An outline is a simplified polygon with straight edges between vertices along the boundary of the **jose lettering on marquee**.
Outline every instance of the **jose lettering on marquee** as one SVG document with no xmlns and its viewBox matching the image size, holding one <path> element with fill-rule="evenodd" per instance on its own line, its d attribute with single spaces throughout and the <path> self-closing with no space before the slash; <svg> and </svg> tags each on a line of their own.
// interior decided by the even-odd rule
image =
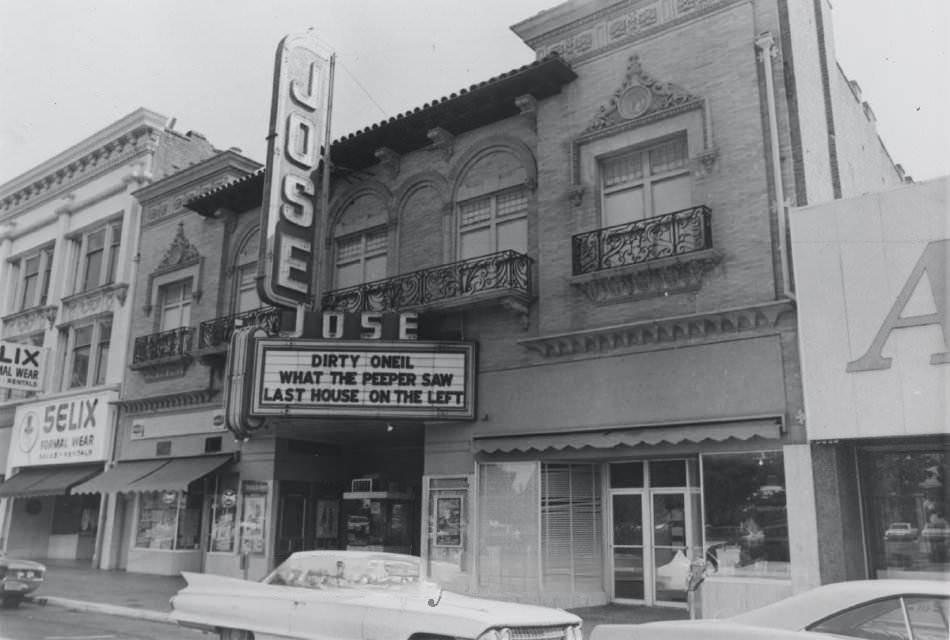
<svg viewBox="0 0 950 640">
<path fill-rule="evenodd" d="M 306 415 L 410 415 L 422 417 L 471 416 L 473 411 L 472 384 L 472 345 L 457 344 L 429 350 L 424 343 L 410 347 L 404 344 L 390 343 L 386 346 L 348 346 L 354 343 L 338 343 L 334 346 L 315 343 L 311 346 L 282 345 L 273 342 L 259 347 L 257 399 L 251 413 Z"/>
<path fill-rule="evenodd" d="M 857 372 L 890 369 L 892 358 L 881 355 L 892 330 L 917 327 L 929 325 L 938 325 L 941 329 L 944 347 L 944 351 L 930 354 L 930 365 L 950 364 L 950 310 L 948 306 L 950 302 L 950 280 L 947 275 L 950 268 L 950 239 L 929 242 L 915 265 L 867 350 L 861 357 L 848 363 L 846 367 L 846 372 Z M 925 277 L 930 284 L 931 294 L 936 307 L 934 313 L 906 317 L 902 315 L 912 295 Z"/>
</svg>

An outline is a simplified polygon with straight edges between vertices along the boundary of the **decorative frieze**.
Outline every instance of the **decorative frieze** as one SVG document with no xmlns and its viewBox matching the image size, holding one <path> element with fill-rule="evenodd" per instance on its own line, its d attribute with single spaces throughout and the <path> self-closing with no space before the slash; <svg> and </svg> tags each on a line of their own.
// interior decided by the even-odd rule
<svg viewBox="0 0 950 640">
<path fill-rule="evenodd" d="M 554 52 L 570 61 L 594 55 L 673 27 L 688 20 L 736 1 L 732 0 L 659 0 L 645 3 L 631 1 L 584 17 L 532 39 L 527 43 L 536 49 L 538 60 Z"/>
<path fill-rule="evenodd" d="M 160 200 L 145 206 L 143 213 L 143 225 L 148 226 L 161 221 L 172 215 L 184 212 L 192 213 L 184 208 L 184 204 L 214 189 L 221 188 L 237 177 L 229 174 L 205 181 L 188 189 L 184 192 Z"/>
<path fill-rule="evenodd" d="M 691 343 L 712 341 L 726 337 L 733 338 L 738 334 L 759 332 L 774 333 L 781 330 L 785 316 L 795 312 L 794 302 L 787 300 L 760 305 L 695 314 L 638 321 L 624 324 L 532 338 L 518 341 L 524 348 L 545 358 L 604 353 L 614 351 L 647 351 L 670 347 L 677 343 Z"/>
</svg>

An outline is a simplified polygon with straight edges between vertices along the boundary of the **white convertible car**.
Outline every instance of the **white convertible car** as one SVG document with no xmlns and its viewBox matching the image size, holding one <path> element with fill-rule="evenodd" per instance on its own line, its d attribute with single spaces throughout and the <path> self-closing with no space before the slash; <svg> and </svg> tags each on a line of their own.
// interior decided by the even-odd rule
<svg viewBox="0 0 950 640">
<path fill-rule="evenodd" d="M 260 582 L 203 574 L 183 572 L 188 585 L 171 599 L 172 617 L 181 625 L 217 633 L 222 640 L 308 639 L 319 640 L 582 640 L 581 619 L 563 610 L 476 598 L 447 592 L 422 577 L 419 557 L 398 554 L 355 551 L 311 551 L 295 553 Z"/>
<path fill-rule="evenodd" d="M 598 625 L 591 633 L 590 640 L 712 640 L 716 639 L 743 640 L 813 640 L 839 638 L 857 638 L 867 640 L 947 640 L 950 635 L 950 584 L 937 580 L 869 580 L 828 584 L 749 612 L 728 618 L 685 621 L 670 621 L 633 625 Z"/>
</svg>

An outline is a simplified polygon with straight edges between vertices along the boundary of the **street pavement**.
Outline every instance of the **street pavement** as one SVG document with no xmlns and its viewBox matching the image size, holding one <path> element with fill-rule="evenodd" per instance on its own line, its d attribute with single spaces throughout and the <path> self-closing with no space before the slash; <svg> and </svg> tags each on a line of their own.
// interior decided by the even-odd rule
<svg viewBox="0 0 950 640">
<path fill-rule="evenodd" d="M 60 611 L 84 612 L 108 621 L 107 616 L 142 621 L 142 629 L 165 628 L 161 623 L 174 624 L 169 617 L 169 599 L 186 584 L 182 577 L 95 570 L 81 564 L 46 562 L 48 569 L 44 583 L 34 595 L 33 602 L 24 603 L 22 610 L 45 617 L 55 610 Z M 588 637 L 594 626 L 600 624 L 638 623 L 659 620 L 687 618 L 687 612 L 681 609 L 620 605 L 607 605 L 571 610 L 584 620 L 584 637 Z M 0 640 L 18 640 L 22 638 L 54 638 L 65 640 L 72 638 L 151 638 L 145 631 L 138 635 L 59 634 L 36 631 L 34 635 L 8 635 L 7 626 L 14 620 L 28 622 L 31 618 L 18 618 L 20 614 L 1 611 L 0 618 Z M 203 637 L 188 630 L 179 630 L 189 635 L 175 636 L 184 638 Z M 155 637 L 174 637 L 159 634 Z M 43 613 L 45 606 L 50 613 Z"/>
</svg>

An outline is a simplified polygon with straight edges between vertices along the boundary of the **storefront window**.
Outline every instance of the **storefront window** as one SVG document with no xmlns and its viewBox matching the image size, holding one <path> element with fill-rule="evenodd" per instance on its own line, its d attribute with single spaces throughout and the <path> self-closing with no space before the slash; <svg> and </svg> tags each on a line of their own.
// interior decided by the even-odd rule
<svg viewBox="0 0 950 640">
<path fill-rule="evenodd" d="M 742 453 L 704 455 L 702 459 L 703 491 L 705 514 L 705 546 L 716 558 L 716 575 L 788 578 L 790 574 L 788 530 L 783 456 L 781 452 L 748 452 Z"/>
<path fill-rule="evenodd" d="M 165 550 L 175 550 L 198 549 L 201 524 L 201 508 L 204 496 L 198 484 L 193 484 L 186 492 L 173 491 L 148 492 L 140 494 L 138 522 L 136 533 L 136 548 Z"/>
<path fill-rule="evenodd" d="M 541 537 L 543 569 L 542 581 L 545 591 L 573 593 L 599 591 L 603 589 L 603 536 L 600 464 L 542 464 Z"/>
<path fill-rule="evenodd" d="M 236 543 L 235 537 L 237 517 L 237 490 L 238 478 L 237 474 L 226 474 L 213 478 L 214 492 L 211 507 L 211 528 L 208 549 L 213 552 L 234 552 Z"/>
<path fill-rule="evenodd" d="M 72 495 L 70 496 L 56 496 L 53 511 L 53 519 L 51 531 L 54 535 L 69 534 L 77 534 L 95 536 L 98 524 L 99 506 L 99 495 Z"/>
<path fill-rule="evenodd" d="M 483 463 L 479 468 L 479 588 L 496 594 L 537 592 L 539 572 L 538 559 L 540 483 L 539 464 L 535 462 Z"/>
<path fill-rule="evenodd" d="M 891 451 L 869 451 L 862 456 L 863 482 L 866 494 L 868 539 L 873 567 L 877 578 L 900 577 L 932 577 L 937 573 L 950 572 L 950 495 L 946 483 L 950 466 L 950 457 L 947 450 L 915 451 Z"/>
</svg>

